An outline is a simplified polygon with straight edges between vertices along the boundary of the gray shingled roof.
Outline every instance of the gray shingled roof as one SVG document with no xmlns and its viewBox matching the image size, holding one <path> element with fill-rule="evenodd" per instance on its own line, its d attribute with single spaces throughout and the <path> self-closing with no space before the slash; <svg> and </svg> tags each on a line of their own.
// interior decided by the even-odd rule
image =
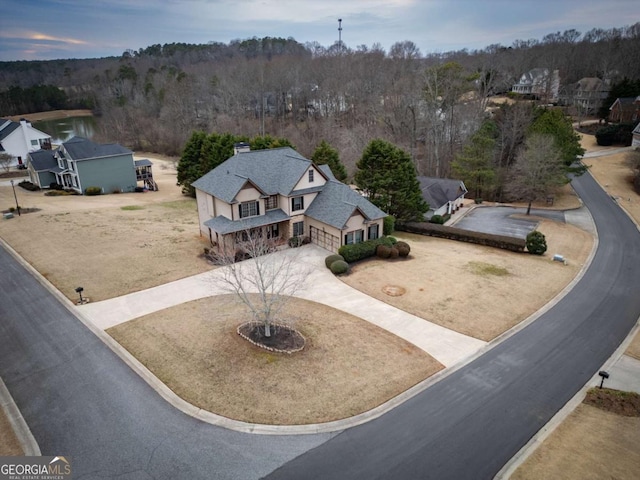
<svg viewBox="0 0 640 480">
<path fill-rule="evenodd" d="M 7 119 L 0 119 L 0 126 L 3 126 L 6 122 L 10 123 L 0 131 L 0 142 L 4 140 L 7 137 L 21 125 L 17 122 L 14 122 Z"/>
<path fill-rule="evenodd" d="M 237 194 L 249 179 L 263 193 L 267 195 L 279 194 L 289 196 L 295 186 L 313 163 L 289 147 L 275 149 L 259 150 L 236 154 L 208 173 L 194 182 L 192 186 L 229 203 L 233 202 Z"/>
<path fill-rule="evenodd" d="M 378 220 L 385 217 L 386 213 L 374 205 L 358 193 L 352 190 L 349 186 L 337 181 L 330 181 L 325 184 L 324 188 L 316 197 L 306 211 L 305 215 L 332 226 L 341 230 L 345 228 L 346 223 L 353 214 L 356 209 L 360 210 L 367 220 Z"/>
<path fill-rule="evenodd" d="M 54 157 L 55 151 L 51 150 L 39 150 L 34 152 L 29 153 L 34 170 L 38 172 L 43 171 L 48 171 L 58 166 L 57 160 Z"/>
<path fill-rule="evenodd" d="M 70 157 L 76 161 L 126 154 L 132 154 L 132 151 L 118 144 L 97 144 L 85 138 L 76 136 L 68 141 L 63 143 L 64 148 Z"/>
<path fill-rule="evenodd" d="M 263 215 L 245 218 L 238 221 L 234 221 L 222 216 L 215 217 L 205 222 L 204 225 L 223 235 L 231 233 L 239 232 L 280 222 L 289 220 L 287 214 L 282 209 L 269 210 Z"/>
<path fill-rule="evenodd" d="M 148 159 L 142 159 L 138 160 L 134 160 L 134 163 L 136 167 L 145 166 L 151 166 L 154 164 Z"/>
<path fill-rule="evenodd" d="M 461 189 L 461 180 L 439 178 L 419 176 L 418 179 L 424 200 L 428 203 L 431 210 L 436 210 L 450 201 L 455 201 L 462 193 L 467 193 L 465 188 L 464 192 Z"/>
</svg>

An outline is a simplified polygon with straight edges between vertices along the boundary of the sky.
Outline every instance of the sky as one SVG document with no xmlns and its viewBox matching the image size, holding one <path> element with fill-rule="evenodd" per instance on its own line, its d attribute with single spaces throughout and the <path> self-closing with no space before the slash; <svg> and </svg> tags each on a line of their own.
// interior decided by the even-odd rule
<svg viewBox="0 0 640 480">
<path fill-rule="evenodd" d="M 491 44 L 511 45 L 515 40 L 542 39 L 546 34 L 571 29 L 584 33 L 593 28 L 617 28 L 640 22 L 640 10 L 636 0 L 305 0 L 4 0 L 0 19 L 0 61 L 21 60 L 40 60 L 118 56 L 128 49 L 137 50 L 151 45 L 178 42 L 201 44 L 267 36 L 293 38 L 301 43 L 316 42 L 328 48 L 338 40 L 338 19 L 342 19 L 342 41 L 350 48 L 378 43 L 387 51 L 396 42 L 410 40 L 416 44 L 422 54 L 439 53 L 466 48 L 470 50 L 483 48 Z"/>
</svg>

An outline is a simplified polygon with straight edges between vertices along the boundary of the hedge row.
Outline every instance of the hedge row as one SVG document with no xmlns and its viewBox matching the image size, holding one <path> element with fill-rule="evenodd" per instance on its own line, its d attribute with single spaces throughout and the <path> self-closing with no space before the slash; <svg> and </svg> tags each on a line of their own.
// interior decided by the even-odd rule
<svg viewBox="0 0 640 480">
<path fill-rule="evenodd" d="M 398 230 L 424 235 L 466 242 L 503 249 L 516 252 L 524 252 L 526 241 L 520 238 L 490 234 L 486 233 L 470 231 L 447 226 L 424 222 L 414 222 L 396 226 Z"/>
<path fill-rule="evenodd" d="M 352 263 L 375 255 L 377 246 L 382 245 L 393 246 L 397 241 L 394 237 L 388 236 L 384 236 L 377 239 L 349 245 L 343 245 L 338 252 L 344 259 L 348 263 Z"/>
</svg>

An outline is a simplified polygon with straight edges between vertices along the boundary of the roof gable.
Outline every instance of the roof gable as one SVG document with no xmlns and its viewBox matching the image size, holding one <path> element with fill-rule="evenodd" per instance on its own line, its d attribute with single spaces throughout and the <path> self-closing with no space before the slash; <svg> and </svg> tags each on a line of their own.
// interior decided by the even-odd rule
<svg viewBox="0 0 640 480">
<path fill-rule="evenodd" d="M 54 156 L 56 151 L 50 150 L 39 150 L 34 152 L 29 153 L 29 157 L 32 165 L 35 171 L 47 171 L 53 168 L 58 167 L 58 163 L 56 158 Z"/>
<path fill-rule="evenodd" d="M 454 201 L 467 192 L 463 182 L 459 180 L 419 176 L 417 178 L 420 184 L 420 188 L 424 199 L 429 205 L 430 209 L 436 210 L 450 201 Z"/>
<path fill-rule="evenodd" d="M 76 136 L 68 141 L 63 143 L 64 150 L 72 160 L 78 161 L 119 155 L 132 154 L 132 151 L 118 144 L 97 144 L 85 138 Z"/>
</svg>

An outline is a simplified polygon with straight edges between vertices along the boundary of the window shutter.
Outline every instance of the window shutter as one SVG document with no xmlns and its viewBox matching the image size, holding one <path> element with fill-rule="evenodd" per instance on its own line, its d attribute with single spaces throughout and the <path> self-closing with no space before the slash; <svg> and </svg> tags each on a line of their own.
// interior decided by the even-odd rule
<svg viewBox="0 0 640 480">
<path fill-rule="evenodd" d="M 291 201 L 291 211 L 294 211 L 295 205 L 295 198 L 292 198 Z"/>
<path fill-rule="evenodd" d="M 304 208 L 304 197 L 300 197 L 300 206 L 303 211 Z"/>
<path fill-rule="evenodd" d="M 242 204 L 238 205 L 239 218 L 243 218 L 242 213 L 242 205 L 240 205 Z"/>
<path fill-rule="evenodd" d="M 260 204 L 258 200 L 256 203 L 256 214 L 259 215 L 260 215 Z"/>
</svg>

